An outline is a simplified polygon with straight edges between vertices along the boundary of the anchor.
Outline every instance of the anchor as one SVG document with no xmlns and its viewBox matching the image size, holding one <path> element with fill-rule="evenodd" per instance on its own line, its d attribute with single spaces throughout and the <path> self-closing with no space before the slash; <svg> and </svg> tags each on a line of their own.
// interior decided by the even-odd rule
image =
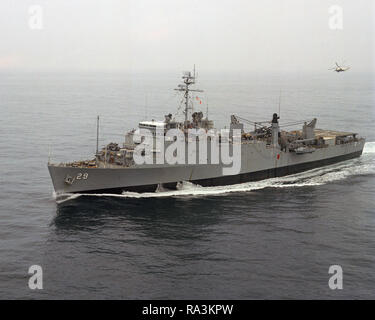
<svg viewBox="0 0 375 320">
<path fill-rule="evenodd" d="M 72 185 L 75 179 L 69 175 L 67 175 L 64 180 L 65 183 L 69 185 Z"/>
</svg>

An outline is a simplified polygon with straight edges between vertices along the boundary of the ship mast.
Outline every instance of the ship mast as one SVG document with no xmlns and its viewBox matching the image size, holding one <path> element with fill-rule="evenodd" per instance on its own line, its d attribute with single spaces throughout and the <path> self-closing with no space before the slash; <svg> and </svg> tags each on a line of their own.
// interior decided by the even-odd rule
<svg viewBox="0 0 375 320">
<path fill-rule="evenodd" d="M 97 117 L 97 130 L 96 145 L 96 159 L 98 159 L 99 149 L 99 114 Z"/>
<path fill-rule="evenodd" d="M 195 89 L 191 89 L 188 87 L 194 84 L 195 84 L 196 79 L 195 72 L 195 66 L 194 64 L 194 69 L 193 76 L 190 71 L 187 71 L 183 72 L 183 77 L 182 75 L 183 83 L 185 84 L 181 84 L 177 86 L 179 87 L 173 90 L 184 92 L 184 96 L 185 102 L 184 101 L 185 107 L 185 126 L 187 125 L 188 121 L 188 110 L 192 108 L 190 107 L 189 106 L 189 92 L 203 92 L 203 90 Z"/>
</svg>

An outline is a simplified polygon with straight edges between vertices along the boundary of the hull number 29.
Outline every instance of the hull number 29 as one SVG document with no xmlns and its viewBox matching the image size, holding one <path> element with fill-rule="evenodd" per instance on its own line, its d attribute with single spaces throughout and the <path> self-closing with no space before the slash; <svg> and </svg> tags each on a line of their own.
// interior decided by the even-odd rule
<svg viewBox="0 0 375 320">
<path fill-rule="evenodd" d="M 76 177 L 76 180 L 84 180 L 88 179 L 88 173 L 78 173 Z"/>
</svg>

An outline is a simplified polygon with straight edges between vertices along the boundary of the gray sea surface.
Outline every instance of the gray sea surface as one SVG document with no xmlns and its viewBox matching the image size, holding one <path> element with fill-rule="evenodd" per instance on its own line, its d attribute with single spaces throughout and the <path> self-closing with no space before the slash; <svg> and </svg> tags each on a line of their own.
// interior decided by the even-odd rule
<svg viewBox="0 0 375 320">
<path fill-rule="evenodd" d="M 182 98 L 173 90 L 180 81 L 180 75 L 169 73 L 38 73 L 0 72 L 0 299 L 207 299 L 375 299 L 375 76 L 351 71 L 339 74 L 327 71 L 320 74 L 285 74 L 207 73 L 200 69 L 198 86 L 206 91 L 200 96 L 202 104 L 196 104 L 219 128 L 229 125 L 231 113 L 255 121 L 270 120 L 273 112 L 279 112 L 279 96 L 281 91 L 281 122 L 318 118 L 317 127 L 356 132 L 367 139 L 363 155 L 357 159 L 287 177 L 232 186 L 205 188 L 186 183 L 178 190 L 167 193 L 145 194 L 128 193 L 120 196 L 78 196 L 61 203 L 56 202 L 47 168 L 49 153 L 54 162 L 92 158 L 96 148 L 96 116 L 101 115 L 100 143 L 122 142 L 126 131 L 136 127 L 139 121 L 147 119 L 163 119 L 165 114 L 177 112 Z M 343 290 L 331 290 L 328 285 L 330 265 L 340 265 L 344 271 Z M 28 269 L 32 264 L 43 267 L 43 290 L 30 290 Z"/>
</svg>

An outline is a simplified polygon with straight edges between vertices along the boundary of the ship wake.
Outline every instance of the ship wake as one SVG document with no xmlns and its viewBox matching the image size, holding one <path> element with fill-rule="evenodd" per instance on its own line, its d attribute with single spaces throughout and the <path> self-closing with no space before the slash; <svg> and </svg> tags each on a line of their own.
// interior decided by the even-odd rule
<svg viewBox="0 0 375 320">
<path fill-rule="evenodd" d="M 222 195 L 237 192 L 247 192 L 269 188 L 282 188 L 318 186 L 346 179 L 351 176 L 366 175 L 375 175 L 375 142 L 366 142 L 362 157 L 336 164 L 311 170 L 305 172 L 283 177 L 264 180 L 256 182 L 249 182 L 240 184 L 223 186 L 209 187 L 204 187 L 188 182 L 182 182 L 177 185 L 177 190 L 168 190 L 161 187 L 156 190 L 156 192 L 150 193 L 125 192 L 122 194 L 66 194 L 55 197 L 57 203 L 61 203 L 70 200 L 83 196 L 98 197 L 138 198 L 180 197 L 198 197 Z"/>
</svg>

